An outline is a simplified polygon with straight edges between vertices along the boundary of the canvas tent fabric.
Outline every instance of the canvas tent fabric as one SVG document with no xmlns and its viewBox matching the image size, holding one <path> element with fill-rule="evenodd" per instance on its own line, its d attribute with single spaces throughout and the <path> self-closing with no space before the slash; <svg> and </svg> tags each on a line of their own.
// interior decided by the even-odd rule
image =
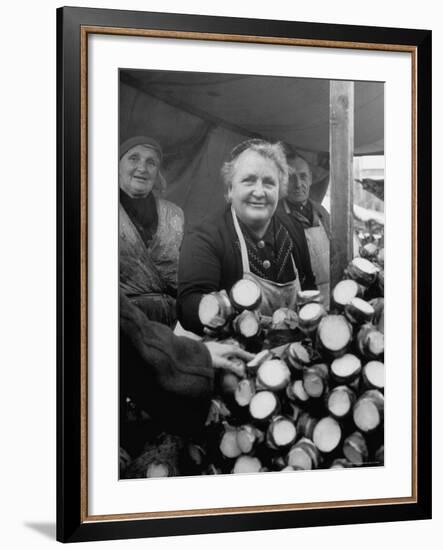
<svg viewBox="0 0 443 550">
<path fill-rule="evenodd" d="M 220 169 L 233 147 L 245 139 L 256 137 L 288 143 L 305 156 L 313 170 L 312 198 L 321 201 L 327 189 L 329 172 L 329 80 L 160 71 L 120 70 L 120 142 L 134 135 L 149 135 L 159 141 L 164 151 L 163 173 L 168 183 L 166 197 L 184 209 L 186 220 L 191 224 L 199 223 L 202 217 L 219 207 L 224 200 Z M 383 154 L 384 93 L 382 82 L 355 82 L 355 154 Z"/>
</svg>

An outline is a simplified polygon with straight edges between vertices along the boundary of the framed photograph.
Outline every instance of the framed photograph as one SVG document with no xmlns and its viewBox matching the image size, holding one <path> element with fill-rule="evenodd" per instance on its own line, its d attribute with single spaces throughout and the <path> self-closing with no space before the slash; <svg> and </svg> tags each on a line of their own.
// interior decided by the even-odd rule
<svg viewBox="0 0 443 550">
<path fill-rule="evenodd" d="M 58 135 L 58 408 L 57 539 L 66 542 L 422 519 L 431 518 L 431 31 L 78 8 L 57 9 Z"/>
</svg>

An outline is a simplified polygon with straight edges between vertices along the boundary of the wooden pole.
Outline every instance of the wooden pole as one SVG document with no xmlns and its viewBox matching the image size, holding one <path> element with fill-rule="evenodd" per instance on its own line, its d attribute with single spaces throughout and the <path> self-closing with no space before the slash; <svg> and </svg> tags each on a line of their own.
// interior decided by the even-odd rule
<svg viewBox="0 0 443 550">
<path fill-rule="evenodd" d="M 331 189 L 331 232 L 330 255 L 330 285 L 331 291 L 342 278 L 344 270 L 353 256 L 353 166 L 354 144 L 354 82 L 342 81 L 330 81 L 330 167 Z"/>
</svg>

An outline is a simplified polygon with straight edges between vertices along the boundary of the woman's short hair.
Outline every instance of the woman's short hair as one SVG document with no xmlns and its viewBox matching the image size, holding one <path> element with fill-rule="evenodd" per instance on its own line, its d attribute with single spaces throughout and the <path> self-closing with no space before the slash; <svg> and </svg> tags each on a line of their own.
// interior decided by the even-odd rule
<svg viewBox="0 0 443 550">
<path fill-rule="evenodd" d="M 272 160 L 277 168 L 279 180 L 279 199 L 283 198 L 287 195 L 288 179 L 288 166 L 283 145 L 279 142 L 273 143 L 260 139 L 251 139 L 242 142 L 231 150 L 230 159 L 223 164 L 221 172 L 225 189 L 225 196 L 227 197 L 232 184 L 235 167 L 237 159 L 243 152 L 248 150 L 255 151 L 263 157 Z"/>
</svg>

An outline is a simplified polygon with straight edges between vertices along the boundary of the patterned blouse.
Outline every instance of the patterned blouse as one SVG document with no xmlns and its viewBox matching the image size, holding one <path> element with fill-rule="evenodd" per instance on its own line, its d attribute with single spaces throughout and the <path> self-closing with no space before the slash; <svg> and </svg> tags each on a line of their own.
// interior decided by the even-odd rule
<svg viewBox="0 0 443 550">
<path fill-rule="evenodd" d="M 291 255 L 293 247 L 293 242 L 287 230 L 274 216 L 263 238 L 259 239 L 250 232 L 246 225 L 239 220 L 239 223 L 245 240 L 251 272 L 256 275 L 267 280 L 279 283 L 285 283 L 292 281 L 296 278 L 292 261 Z M 236 245 L 240 251 L 240 243 L 237 238 Z"/>
</svg>

